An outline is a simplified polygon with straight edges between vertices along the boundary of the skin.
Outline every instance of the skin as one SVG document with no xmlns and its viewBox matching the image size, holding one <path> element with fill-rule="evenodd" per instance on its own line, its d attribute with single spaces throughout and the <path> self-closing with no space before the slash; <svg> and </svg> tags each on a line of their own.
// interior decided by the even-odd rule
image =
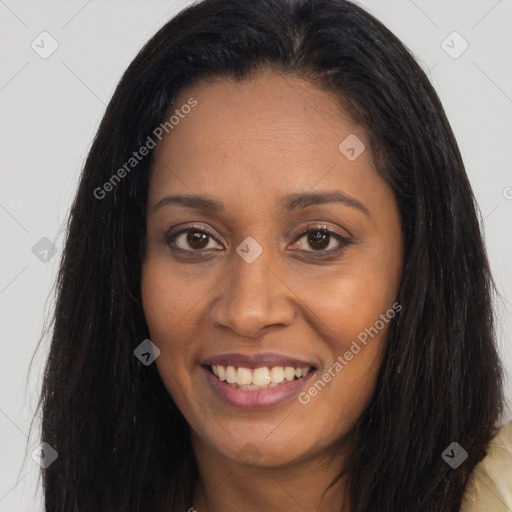
<svg viewBox="0 0 512 512">
<path fill-rule="evenodd" d="M 335 96 L 300 78 L 264 71 L 241 83 L 221 78 L 201 82 L 181 93 L 173 108 L 178 108 L 193 96 L 199 104 L 175 126 L 156 148 L 148 198 L 146 251 L 142 271 L 143 306 L 151 337 L 162 352 L 155 362 L 165 385 L 191 427 L 191 439 L 200 474 L 191 505 L 199 511 L 338 510 L 347 499 L 344 478 L 321 498 L 324 491 L 339 471 L 348 446 L 333 447 L 361 416 L 373 393 L 388 334 L 388 324 L 306 405 L 294 399 L 271 409 L 243 410 L 223 403 L 208 386 L 200 362 L 209 356 L 231 352 L 275 352 L 313 362 L 321 377 L 358 337 L 395 303 L 403 265 L 403 238 L 398 210 L 392 191 L 375 171 L 368 149 L 351 162 L 337 148 L 352 133 L 366 144 L 365 130 L 353 123 Z M 340 190 L 363 204 L 368 213 L 347 204 L 328 202 L 286 213 L 278 211 L 278 201 L 285 194 Z M 172 194 L 195 194 L 215 198 L 225 204 L 225 212 L 200 211 L 172 203 L 153 211 L 160 199 Z M 308 243 L 307 230 L 319 223 L 351 240 L 347 246 L 331 237 L 324 244 Z M 202 244 L 188 245 L 185 233 L 168 242 L 166 235 L 194 222 L 191 232 L 206 228 L 214 234 Z M 248 264 L 235 250 L 250 235 L 263 249 L 261 256 Z M 343 247 L 339 253 L 320 258 L 322 251 Z M 251 451 L 252 461 L 243 457 Z"/>
</svg>

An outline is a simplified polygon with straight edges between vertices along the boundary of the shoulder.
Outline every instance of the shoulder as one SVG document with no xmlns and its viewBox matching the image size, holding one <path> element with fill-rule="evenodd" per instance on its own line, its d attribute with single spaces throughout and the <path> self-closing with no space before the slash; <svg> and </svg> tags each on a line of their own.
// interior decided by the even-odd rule
<svg viewBox="0 0 512 512">
<path fill-rule="evenodd" d="M 512 512 L 512 421 L 501 427 L 498 433 L 488 445 L 487 454 L 483 460 L 475 466 L 465 491 L 460 512 Z"/>
</svg>

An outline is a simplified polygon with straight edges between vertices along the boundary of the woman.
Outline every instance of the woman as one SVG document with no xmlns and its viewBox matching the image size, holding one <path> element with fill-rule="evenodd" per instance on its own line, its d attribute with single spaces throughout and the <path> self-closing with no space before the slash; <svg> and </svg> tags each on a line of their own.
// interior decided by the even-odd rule
<svg viewBox="0 0 512 512">
<path fill-rule="evenodd" d="M 150 40 L 126 71 L 109 105 L 89 155 L 71 213 L 69 233 L 59 275 L 53 337 L 41 399 L 43 411 L 42 437 L 59 455 L 43 474 L 46 511 L 295 510 L 370 512 L 478 510 L 496 496 L 507 511 L 505 470 L 510 469 L 510 425 L 498 430 L 503 409 L 502 374 L 493 332 L 492 282 L 473 197 L 457 145 L 436 93 L 408 51 L 383 25 L 359 7 L 344 0 L 206 0 L 182 11 Z M 502 472 L 493 483 L 493 461 L 501 464 Z"/>
</svg>

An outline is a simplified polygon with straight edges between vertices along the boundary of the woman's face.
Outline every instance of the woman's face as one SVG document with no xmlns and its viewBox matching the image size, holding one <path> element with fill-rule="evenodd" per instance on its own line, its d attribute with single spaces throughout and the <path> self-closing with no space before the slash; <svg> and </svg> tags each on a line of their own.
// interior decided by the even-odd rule
<svg viewBox="0 0 512 512">
<path fill-rule="evenodd" d="M 228 460 L 271 467 L 329 454 L 329 448 L 352 426 L 367 406 L 375 387 L 401 277 L 403 244 L 399 213 L 391 190 L 373 169 L 364 132 L 341 110 L 334 96 L 299 78 L 265 71 L 249 81 L 235 83 L 226 79 L 200 83 L 182 93 L 175 103 L 180 117 L 156 149 L 149 192 L 146 249 L 142 275 L 143 308 L 152 340 L 162 352 L 155 362 L 166 387 L 190 425 L 195 449 Z"/>
</svg>

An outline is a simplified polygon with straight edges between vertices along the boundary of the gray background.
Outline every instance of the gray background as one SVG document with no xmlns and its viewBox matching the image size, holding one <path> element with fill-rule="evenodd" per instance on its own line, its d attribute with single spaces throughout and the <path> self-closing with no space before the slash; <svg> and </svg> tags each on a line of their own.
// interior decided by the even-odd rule
<svg viewBox="0 0 512 512">
<path fill-rule="evenodd" d="M 41 511 L 41 493 L 37 482 L 39 467 L 30 455 L 37 445 L 37 418 L 29 439 L 30 423 L 35 409 L 48 342 L 36 353 L 30 373 L 29 364 L 42 331 L 44 319 L 52 307 L 51 289 L 61 254 L 64 222 L 78 182 L 79 172 L 105 108 L 120 77 L 141 46 L 176 12 L 191 2 L 155 1 L 40 1 L 0 0 L 0 220 L 2 243 L 0 274 L 0 318 L 1 346 L 0 369 L 0 512 Z M 360 2 L 386 24 L 414 52 L 440 96 L 457 138 L 482 214 L 484 230 L 492 269 L 503 300 L 496 305 L 501 353 L 507 369 L 508 420 L 511 418 L 512 380 L 512 287 L 511 262 L 512 175 L 511 171 L 512 119 L 512 0 L 437 1 L 433 0 L 375 0 Z M 35 250 L 44 236 L 56 245 L 55 255 Z M 40 53 L 51 49 L 52 38 L 39 35 L 46 30 L 59 45 L 54 53 L 43 60 Z M 469 48 L 460 55 L 466 40 Z M 31 47 L 33 40 L 39 53 Z"/>
</svg>

